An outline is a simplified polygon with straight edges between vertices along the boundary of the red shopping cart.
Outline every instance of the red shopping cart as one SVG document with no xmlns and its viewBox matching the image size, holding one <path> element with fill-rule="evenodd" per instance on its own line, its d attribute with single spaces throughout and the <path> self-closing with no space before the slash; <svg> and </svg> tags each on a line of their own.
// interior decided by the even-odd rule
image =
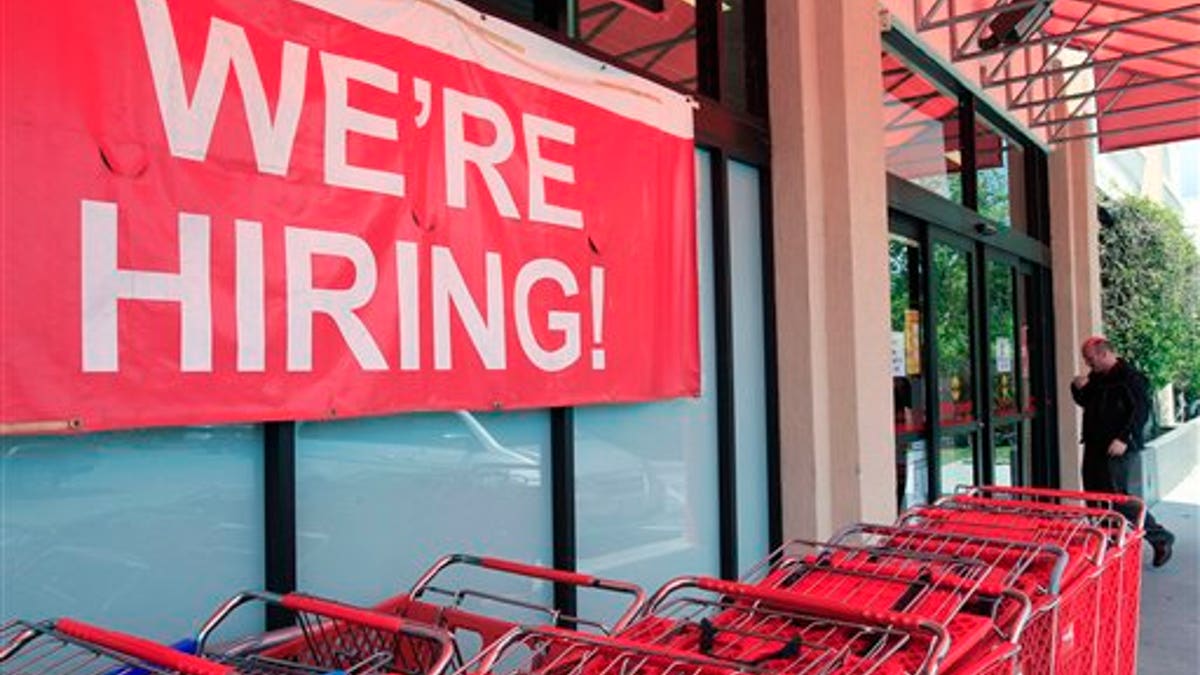
<svg viewBox="0 0 1200 675">
<path fill-rule="evenodd" d="M 914 551 L 977 561 L 985 565 L 987 579 L 997 587 L 1011 589 L 1027 596 L 1031 603 L 1031 616 L 1024 631 L 1015 636 L 1022 647 L 1022 662 L 1032 659 L 1031 652 L 1040 648 L 1049 652 L 1037 658 L 1053 665 L 1053 645 L 1039 640 L 1038 627 L 1054 621 L 1054 615 L 1060 607 L 1060 597 L 1064 574 L 1068 568 L 1069 554 L 1057 545 L 983 536 L 978 534 L 954 532 L 939 528 L 930 528 L 859 524 L 843 529 L 830 540 L 835 543 L 851 543 L 866 550 Z"/>
<path fill-rule="evenodd" d="M 1124 527 L 1123 517 L 1113 512 L 1083 513 L 1074 509 L 1053 506 L 1032 508 L 1020 503 L 956 495 L 938 502 L 935 506 L 910 509 L 899 521 L 902 525 L 931 531 L 954 532 L 979 537 L 1053 545 L 1068 553 L 1062 576 L 1062 588 L 1056 603 L 1043 606 L 1028 628 L 1024 639 L 1021 659 L 1024 671 L 1031 673 L 1094 673 L 1099 663 L 1100 638 L 1099 625 L 1102 598 L 1106 595 L 1104 570 L 1108 559 L 1108 529 Z M 1097 526 L 1098 520 L 1105 523 L 1105 527 Z"/>
<path fill-rule="evenodd" d="M 609 637 L 549 627 L 524 627 L 510 633 L 490 646 L 459 671 L 455 675 L 763 675 L 777 671 L 762 667 L 755 667 L 690 652 L 645 644 L 617 637 Z"/>
<path fill-rule="evenodd" d="M 1135 673 L 1139 623 L 1139 607 L 1145 511 L 1145 504 L 1140 498 L 1126 495 L 1018 487 L 981 486 L 961 489 L 961 499 L 970 497 L 1017 502 L 1023 506 L 1051 513 L 1076 513 L 1086 518 L 1109 535 L 1108 553 L 1102 573 L 1100 608 L 1098 674 L 1131 675 Z M 1115 520 L 1113 512 L 1120 512 L 1125 518 Z"/>
<path fill-rule="evenodd" d="M 424 573 L 407 593 L 393 597 L 376 605 L 376 610 L 447 629 L 455 638 L 455 665 L 460 666 L 467 660 L 520 625 L 533 624 L 550 624 L 603 635 L 611 635 L 623 629 L 640 611 L 646 599 L 644 590 L 635 584 L 497 558 L 462 554 L 451 554 L 441 558 Z M 522 580 L 565 585 L 597 592 L 617 599 L 616 618 L 610 622 L 599 618 L 565 614 L 552 605 L 532 602 L 527 598 L 501 592 L 485 581 L 488 573 Z M 474 583 L 485 583 L 483 588 L 442 582 L 448 571 L 464 566 L 483 572 L 483 578 L 475 578 Z"/>
<path fill-rule="evenodd" d="M 726 661 L 732 668 L 783 673 L 935 673 L 951 648 L 951 636 L 944 624 L 912 614 L 868 607 L 766 587 L 703 577 L 680 577 L 665 584 L 650 600 L 642 617 L 618 636 L 623 640 Z"/>
<path fill-rule="evenodd" d="M 950 637 L 951 647 L 940 667 L 975 667 L 993 661 L 998 650 L 1013 655 L 1016 650 L 1001 644 L 1016 645 L 1032 605 L 1027 595 L 995 570 L 996 562 L 972 557 L 967 546 L 916 546 L 911 534 L 906 548 L 893 532 L 894 542 L 861 534 L 871 526 L 861 525 L 857 535 L 849 528 L 827 544 L 797 540 L 785 544 L 745 575 L 745 580 L 762 586 L 814 598 L 842 602 L 856 606 L 905 612 L 942 625 Z"/>
<path fill-rule="evenodd" d="M 305 675 L 334 672 L 358 675 L 440 675 L 449 663 L 451 654 L 450 636 L 444 631 L 423 626 L 415 626 L 394 617 L 308 596 L 243 593 L 221 608 L 226 611 L 255 599 L 284 607 L 295 613 L 302 636 L 275 647 L 247 654 L 231 651 L 215 655 L 190 655 L 149 640 L 67 618 L 38 623 L 14 622 L 0 629 L 0 667 L 6 675 Z"/>
<path fill-rule="evenodd" d="M 640 610 L 645 600 L 645 592 L 635 584 L 549 568 L 498 558 L 452 553 L 441 558 L 422 575 L 409 591 L 378 603 L 368 611 L 401 620 L 408 626 L 423 626 L 447 633 L 451 638 L 450 669 L 458 669 L 478 653 L 521 625 L 530 624 L 556 624 L 601 634 L 611 634 L 623 628 Z M 622 598 L 617 619 L 607 623 L 598 619 L 566 615 L 551 605 L 532 602 L 523 595 L 504 592 L 490 575 L 498 575 L 522 581 L 564 584 L 588 589 Z M 208 638 L 236 607 L 249 600 L 235 598 L 217 611 L 200 632 L 199 641 L 207 654 L 274 654 L 278 649 L 297 648 L 305 637 L 305 628 L 300 625 L 247 637 L 214 650 L 208 647 Z M 465 586 L 458 580 L 443 581 L 447 571 L 457 567 L 467 567 L 484 573 L 470 581 L 482 586 Z"/>
<path fill-rule="evenodd" d="M 363 671 L 393 673 L 400 675 L 438 675 L 450 665 L 453 652 L 452 636 L 445 630 L 388 614 L 299 593 L 280 595 L 263 592 L 242 592 L 223 603 L 203 625 L 197 635 L 197 654 L 221 664 L 233 665 L 239 671 L 264 668 L 291 668 L 306 673 L 336 671 L 351 673 Z M 210 644 L 211 638 L 235 612 L 252 604 L 279 607 L 289 611 L 294 621 L 293 627 L 216 647 Z"/>
</svg>

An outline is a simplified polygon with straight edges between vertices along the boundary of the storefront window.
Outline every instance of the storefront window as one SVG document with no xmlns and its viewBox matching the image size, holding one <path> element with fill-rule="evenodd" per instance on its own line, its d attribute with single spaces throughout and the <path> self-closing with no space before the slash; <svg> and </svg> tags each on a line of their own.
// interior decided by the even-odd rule
<svg viewBox="0 0 1200 675">
<path fill-rule="evenodd" d="M 952 493 L 959 485 L 974 485 L 974 434 L 952 434 L 948 432 L 940 437 L 938 453 L 939 481 L 942 494 Z"/>
<path fill-rule="evenodd" d="M 1031 324 L 1031 318 L 1032 308 L 1037 306 L 1038 294 L 1031 274 L 1020 274 L 1022 292 L 1024 297 L 1023 310 L 1021 314 L 1019 337 L 1020 341 L 1019 354 L 1020 382 L 1019 393 L 1021 410 L 1027 415 L 1032 415 L 1036 413 L 1038 403 L 1033 394 L 1032 385 L 1031 368 L 1032 352 L 1039 347 L 1032 342 L 1036 337 L 1036 333 Z"/>
<path fill-rule="evenodd" d="M 653 589 L 685 569 L 694 574 L 719 574 L 718 489 L 717 460 L 718 440 L 715 353 L 716 318 L 714 304 L 711 191 L 713 178 L 707 152 L 697 151 L 698 255 L 702 397 L 624 406 L 590 406 L 575 409 L 575 503 L 577 519 L 578 566 L 581 572 L 626 579 Z M 580 609 L 585 615 L 611 618 L 611 609 L 581 596 Z"/>
<path fill-rule="evenodd" d="M 921 325 L 924 303 L 920 248 L 917 243 L 894 235 L 889 242 L 889 258 L 891 297 L 891 372 L 894 408 L 894 430 L 897 435 L 922 433 L 926 427 L 925 400 L 926 382 L 922 351 Z"/>
<path fill-rule="evenodd" d="M 617 2 L 613 0 L 575 0 L 576 37 L 583 42 L 637 69 L 651 73 L 676 86 L 689 90 L 695 90 L 697 86 L 696 17 L 695 0 L 663 0 L 663 11 L 653 12 L 633 8 L 636 3 Z"/>
<path fill-rule="evenodd" d="M 936 329 L 938 357 L 937 363 L 939 410 L 941 423 L 946 426 L 970 424 L 975 420 L 972 377 L 970 277 L 971 253 L 949 245 L 938 243 L 934 245 L 933 266 L 934 282 L 937 301 Z"/>
<path fill-rule="evenodd" d="M 1011 418 L 1019 413 L 1017 396 L 1019 356 L 1016 341 L 1014 271 L 1011 265 L 990 260 L 987 265 L 988 325 L 988 343 L 992 382 L 992 410 L 995 419 Z"/>
<path fill-rule="evenodd" d="M 735 380 L 734 402 L 737 461 L 738 560 L 742 569 L 769 554 L 767 454 L 768 450 L 766 376 L 761 207 L 761 173 L 754 167 L 730 161 L 728 181 L 730 246 L 730 272 L 733 300 L 732 313 Z"/>
<path fill-rule="evenodd" d="M 925 440 L 914 440 L 897 444 L 897 492 L 896 496 L 898 507 L 901 510 L 920 504 L 929 503 L 927 444 Z"/>
<path fill-rule="evenodd" d="M 887 170 L 951 201 L 962 203 L 962 157 L 958 99 L 943 91 L 894 55 L 884 52 L 882 58 L 884 93 L 884 121 Z"/>
<path fill-rule="evenodd" d="M 749 99 L 752 95 L 748 88 L 755 78 L 748 72 L 747 45 L 747 0 L 722 0 L 721 5 L 722 47 L 723 51 L 721 62 L 724 76 L 722 82 L 721 99 L 724 104 L 736 110 L 743 111 L 756 103 Z"/>
<path fill-rule="evenodd" d="M 1016 484 L 1015 478 L 1019 470 L 1021 453 L 1019 425 L 1007 425 L 997 428 L 993 436 L 994 448 L 993 484 L 998 485 L 1010 486 Z"/>
<path fill-rule="evenodd" d="M 1002 228 L 1026 231 L 1025 155 L 1020 145 L 994 129 L 983 120 L 976 118 L 976 155 L 978 212 L 996 223 Z"/>
<path fill-rule="evenodd" d="M 0 442 L 0 618 L 41 619 L 66 615 L 170 642 L 193 634 L 197 623 L 237 590 L 263 586 L 264 553 L 262 435 L 259 426 L 225 426 L 144 430 L 55 437 L 3 437 Z M 233 618 L 232 630 L 262 631 L 262 612 L 246 610 Z"/>
<path fill-rule="evenodd" d="M 298 424 L 296 433 L 298 586 L 306 591 L 359 603 L 376 602 L 404 590 L 441 555 L 452 552 L 487 554 L 543 564 L 551 564 L 551 503 L 549 475 L 549 415 L 543 411 L 477 414 L 462 411 Z M 541 590 L 548 600 L 551 590 Z"/>
</svg>

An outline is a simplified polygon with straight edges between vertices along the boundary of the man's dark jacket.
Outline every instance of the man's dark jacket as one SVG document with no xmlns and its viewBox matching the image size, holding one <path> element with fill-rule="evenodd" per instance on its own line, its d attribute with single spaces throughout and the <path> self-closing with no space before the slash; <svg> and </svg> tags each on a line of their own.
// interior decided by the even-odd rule
<svg viewBox="0 0 1200 675">
<path fill-rule="evenodd" d="M 1117 363 L 1107 372 L 1090 374 L 1087 385 L 1079 389 L 1072 383 L 1071 390 L 1074 401 L 1084 409 L 1082 433 L 1082 441 L 1086 447 L 1107 450 L 1108 445 L 1115 439 L 1123 440 L 1131 450 L 1140 450 L 1143 446 L 1143 429 L 1148 418 L 1149 404 L 1146 378 L 1123 359 L 1118 359 Z"/>
</svg>

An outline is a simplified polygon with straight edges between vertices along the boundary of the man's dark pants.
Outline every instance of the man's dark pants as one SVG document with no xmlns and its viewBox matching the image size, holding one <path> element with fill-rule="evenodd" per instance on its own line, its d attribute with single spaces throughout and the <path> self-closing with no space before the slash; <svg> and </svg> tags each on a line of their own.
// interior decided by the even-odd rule
<svg viewBox="0 0 1200 675">
<path fill-rule="evenodd" d="M 1106 447 L 1085 446 L 1082 475 L 1085 490 L 1095 492 L 1114 493 L 1129 495 L 1129 481 L 1134 462 L 1141 462 L 1138 453 L 1131 451 L 1117 457 L 1109 457 Z M 1171 534 L 1155 520 L 1147 508 L 1145 515 L 1145 540 L 1152 545 L 1170 542 L 1173 538 Z M 1136 508 L 1129 505 L 1119 505 L 1115 506 L 1132 524 L 1136 517 Z"/>
</svg>

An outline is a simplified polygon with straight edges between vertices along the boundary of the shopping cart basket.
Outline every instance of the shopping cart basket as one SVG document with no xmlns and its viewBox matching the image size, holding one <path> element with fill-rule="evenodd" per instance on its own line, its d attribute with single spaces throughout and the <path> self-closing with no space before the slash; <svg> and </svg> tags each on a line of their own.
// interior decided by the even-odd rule
<svg viewBox="0 0 1200 675">
<path fill-rule="evenodd" d="M 1065 509 L 1036 509 L 1018 503 L 958 496 L 940 501 L 936 505 L 911 509 L 901 516 L 899 524 L 920 529 L 1057 546 L 1067 553 L 1067 562 L 1062 574 L 1062 587 L 1057 604 L 1045 606 L 1053 610 L 1039 612 L 1030 623 L 1024 640 L 1021 660 L 1025 673 L 1093 673 L 1098 664 L 1099 642 L 1099 616 L 1103 574 L 1108 548 L 1108 536 L 1105 530 L 1095 525 L 1096 518 L 1105 519 L 1113 527 L 1123 527 L 1123 518 L 1117 513 L 1085 514 Z"/>
<path fill-rule="evenodd" d="M 436 675 L 444 669 L 449 659 L 449 636 L 424 629 L 401 628 L 395 618 L 356 612 L 310 598 L 296 598 L 285 603 L 298 613 L 309 617 L 306 634 L 309 645 L 321 644 L 321 649 L 304 653 L 297 651 L 280 652 L 272 657 L 260 654 L 249 657 L 222 657 L 194 656 L 146 639 L 67 618 L 35 623 L 16 621 L 0 628 L 0 670 L 9 675 L 311 675 L 335 671 L 358 675 L 412 674 L 417 671 L 398 668 L 396 659 L 385 651 L 397 641 L 381 637 L 406 632 L 439 647 L 421 672 Z M 353 636 L 364 644 L 354 650 L 369 655 L 361 660 L 338 653 L 338 648 Z M 341 637 L 331 638 L 335 631 Z M 329 665 L 335 662 L 345 667 Z"/>
<path fill-rule="evenodd" d="M 549 624 L 607 636 L 620 631 L 637 615 L 645 601 L 645 592 L 636 584 L 498 558 L 451 553 L 439 559 L 417 580 L 409 591 L 375 605 L 374 609 L 449 630 L 455 639 L 455 667 L 461 666 L 468 659 L 518 626 L 528 624 Z M 617 618 L 609 623 L 596 618 L 565 614 L 553 606 L 540 604 L 493 589 L 446 584 L 442 580 L 448 570 L 462 565 L 485 573 L 593 590 L 622 599 Z"/>
<path fill-rule="evenodd" d="M 39 622 L 11 621 L 0 628 L 0 671 L 8 675 L 104 675 L 126 673 L 152 673 L 156 675 L 235 675 L 235 668 L 190 655 L 146 639 L 109 630 L 68 618 Z"/>
<path fill-rule="evenodd" d="M 1004 643 L 1017 644 L 1032 605 L 1027 595 L 995 570 L 996 563 L 969 556 L 965 546 L 921 549 L 917 547 L 890 546 L 878 538 L 856 537 L 848 529 L 828 544 L 796 540 L 782 546 L 749 571 L 743 579 L 761 586 L 814 598 L 842 602 L 856 606 L 905 612 L 942 625 L 951 639 L 951 647 L 941 667 L 991 660 Z"/>
<path fill-rule="evenodd" d="M 780 672 L 765 665 L 752 666 L 681 650 L 641 643 L 620 638 L 547 627 L 521 627 L 489 646 L 455 675 L 764 675 Z"/>
<path fill-rule="evenodd" d="M 203 625 L 196 638 L 198 654 L 217 663 L 232 666 L 239 672 L 288 674 L 338 671 L 349 674 L 382 673 L 401 675 L 440 675 L 450 664 L 453 654 L 452 636 L 443 629 L 384 613 L 298 593 L 283 595 L 261 592 L 243 592 L 223 603 Z M 295 620 L 292 628 L 247 638 L 220 646 L 210 644 L 212 636 L 238 610 L 251 605 L 264 605 L 287 609 Z"/>
<path fill-rule="evenodd" d="M 1142 555 L 1142 545 L 1144 536 L 1145 504 L 1140 498 L 1126 495 L 1035 488 L 992 486 L 960 488 L 958 498 L 980 498 L 1015 501 L 1026 507 L 1033 507 L 1049 513 L 1069 512 L 1083 515 L 1109 534 L 1109 547 L 1102 574 L 1100 608 L 1098 674 L 1132 675 L 1136 671 Z M 1121 513 L 1125 519 L 1114 523 L 1113 511 Z"/>
<path fill-rule="evenodd" d="M 972 650 L 980 666 L 991 665 L 996 669 L 970 672 L 1011 672 L 1016 650 L 1012 640 L 999 639 L 985 646 L 992 633 L 982 630 L 969 636 L 963 629 L 967 624 L 940 621 L 914 612 L 901 612 L 831 597 L 818 597 L 770 587 L 717 580 L 704 577 L 681 577 L 665 584 L 649 601 L 644 616 L 620 634 L 621 639 L 724 659 L 746 668 L 766 667 L 773 671 L 792 673 L 826 672 L 849 673 L 935 673 L 955 650 L 956 640 L 979 649 L 956 648 L 959 653 Z M 1027 606 L 1018 598 L 1014 623 L 1019 624 L 1027 615 Z M 850 586 L 871 586 L 869 577 L 852 578 Z M 994 625 L 981 617 L 977 626 Z M 949 581 L 941 578 L 934 586 Z"/>
</svg>

